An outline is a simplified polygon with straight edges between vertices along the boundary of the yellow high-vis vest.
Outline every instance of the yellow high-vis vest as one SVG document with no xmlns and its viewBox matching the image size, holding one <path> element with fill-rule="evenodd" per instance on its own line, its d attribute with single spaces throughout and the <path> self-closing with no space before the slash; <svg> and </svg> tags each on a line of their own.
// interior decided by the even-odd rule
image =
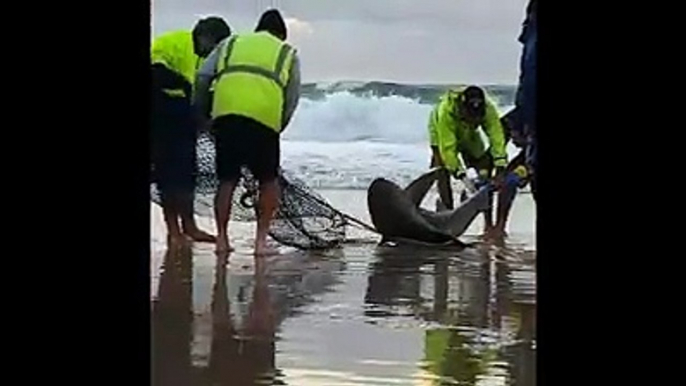
<svg viewBox="0 0 686 386">
<path fill-rule="evenodd" d="M 151 45 L 151 58 L 152 64 L 158 63 L 181 75 L 191 83 L 189 84 L 194 84 L 196 72 L 201 62 L 200 57 L 195 54 L 192 33 L 191 31 L 182 30 L 165 33 L 154 39 Z M 164 90 L 164 92 L 171 96 L 184 96 L 183 90 Z"/>
<path fill-rule="evenodd" d="M 294 55 L 294 48 L 265 31 L 243 35 L 233 36 L 223 47 L 219 55 L 213 86 L 213 103 L 211 115 L 213 119 L 231 114 L 252 118 L 279 133 L 282 129 L 286 86 L 288 81 Z"/>
</svg>

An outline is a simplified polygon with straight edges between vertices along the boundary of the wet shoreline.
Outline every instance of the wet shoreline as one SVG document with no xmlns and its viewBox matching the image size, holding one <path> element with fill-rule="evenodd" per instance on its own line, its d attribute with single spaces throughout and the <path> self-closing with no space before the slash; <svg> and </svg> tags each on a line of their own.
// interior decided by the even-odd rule
<svg viewBox="0 0 686 386">
<path fill-rule="evenodd" d="M 216 256 L 207 244 L 169 252 L 153 242 L 152 333 L 153 385 L 242 385 L 265 384 L 312 385 L 535 385 L 535 258 L 527 242 L 517 241 L 506 251 L 486 247 L 465 251 L 438 251 L 425 248 L 378 248 L 372 240 L 323 253 L 310 253 L 285 249 L 282 255 L 256 263 L 248 252 L 254 224 L 235 225 L 238 252 L 226 258 Z M 348 212 L 365 217 L 359 200 L 349 200 Z M 527 235 L 521 219 L 509 231 L 515 235 Z M 340 197 L 322 192 L 336 206 Z M 157 229 L 153 215 L 153 239 Z"/>
</svg>

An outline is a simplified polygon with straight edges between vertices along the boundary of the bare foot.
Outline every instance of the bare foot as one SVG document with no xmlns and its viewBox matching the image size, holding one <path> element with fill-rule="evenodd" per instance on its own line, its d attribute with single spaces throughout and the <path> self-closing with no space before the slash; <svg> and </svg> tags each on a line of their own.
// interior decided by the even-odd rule
<svg viewBox="0 0 686 386">
<path fill-rule="evenodd" d="M 169 248 L 170 247 L 181 246 L 187 243 L 188 240 L 185 235 L 178 233 L 180 234 L 168 234 L 167 239 L 167 243 Z"/>
<path fill-rule="evenodd" d="M 217 258 L 217 264 L 222 266 L 226 266 L 227 265 L 229 260 L 230 252 L 218 252 L 217 254 L 216 252 Z"/>
<path fill-rule="evenodd" d="M 224 253 L 233 251 L 233 247 L 230 245 L 228 237 L 224 236 L 225 237 L 222 237 L 221 236 L 216 238 L 216 249 L 215 249 L 217 253 Z"/>
<path fill-rule="evenodd" d="M 270 256 L 277 255 L 280 253 L 278 249 L 270 247 L 265 243 L 267 242 L 256 242 L 255 244 L 255 248 L 254 252 L 255 256 Z"/>
<path fill-rule="evenodd" d="M 503 244 L 504 240 L 507 236 L 506 232 L 498 227 L 492 227 L 485 230 L 482 237 L 485 241 L 489 242 L 493 242 L 499 244 Z"/>
<path fill-rule="evenodd" d="M 216 242 L 217 238 L 214 236 L 208 233 L 198 229 L 187 231 L 186 230 L 185 235 L 186 235 L 196 242 L 205 242 L 209 243 Z"/>
</svg>

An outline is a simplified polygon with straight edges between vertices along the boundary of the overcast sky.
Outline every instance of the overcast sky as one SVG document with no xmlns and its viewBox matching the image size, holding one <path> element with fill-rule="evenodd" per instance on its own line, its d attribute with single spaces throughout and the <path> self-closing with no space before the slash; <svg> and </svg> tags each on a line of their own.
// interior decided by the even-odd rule
<svg viewBox="0 0 686 386">
<path fill-rule="evenodd" d="M 279 9 L 287 20 L 289 28 L 289 40 L 299 51 L 303 81 L 367 80 L 381 80 L 411 83 L 445 83 L 516 84 L 518 75 L 518 63 L 521 47 L 517 41 L 528 0 L 153 0 L 153 34 L 181 28 L 191 28 L 198 17 L 214 14 L 223 16 L 234 31 L 252 31 L 260 15 L 266 9 L 273 6 Z"/>
</svg>

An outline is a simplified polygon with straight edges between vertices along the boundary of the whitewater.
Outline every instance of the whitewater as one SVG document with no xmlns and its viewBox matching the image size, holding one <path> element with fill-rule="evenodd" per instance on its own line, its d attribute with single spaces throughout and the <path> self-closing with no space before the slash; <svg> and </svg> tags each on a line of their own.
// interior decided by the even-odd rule
<svg viewBox="0 0 686 386">
<path fill-rule="evenodd" d="M 366 189 L 374 178 L 383 177 L 404 185 L 428 169 L 430 158 L 427 125 L 430 111 L 439 96 L 450 85 L 436 86 L 398 85 L 377 82 L 361 83 L 340 83 L 330 84 L 306 84 L 294 117 L 282 136 L 282 167 L 307 183 L 310 187 L 318 189 Z M 502 114 L 511 109 L 515 90 L 514 86 L 493 86 L 494 91 L 485 88 Z M 512 144 L 508 144 L 508 153 L 511 159 L 519 152 Z"/>
</svg>

